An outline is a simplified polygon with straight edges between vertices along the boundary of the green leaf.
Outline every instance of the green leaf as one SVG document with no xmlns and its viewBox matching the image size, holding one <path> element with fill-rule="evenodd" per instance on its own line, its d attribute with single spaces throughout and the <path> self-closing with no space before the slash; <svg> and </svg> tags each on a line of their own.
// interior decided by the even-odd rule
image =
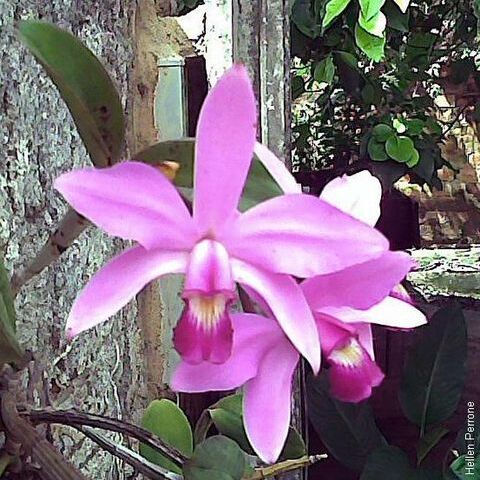
<svg viewBox="0 0 480 480">
<path fill-rule="evenodd" d="M 383 38 L 386 26 L 386 18 L 384 14 L 380 11 L 367 20 L 362 12 L 360 13 L 358 21 L 360 26 L 367 32 L 379 38 Z"/>
<path fill-rule="evenodd" d="M 12 294 L 11 292 L 9 278 L 2 259 L 0 255 L 0 370 L 4 363 L 13 362 L 20 362 L 23 356 L 23 351 L 15 337 L 16 324 L 16 320 Z"/>
<path fill-rule="evenodd" d="M 419 151 L 414 148 L 412 155 L 408 161 L 406 162 L 405 162 L 408 167 L 411 168 L 415 167 L 419 162 L 420 158 Z"/>
<path fill-rule="evenodd" d="M 180 167 L 175 176 L 175 184 L 179 187 L 192 190 L 193 186 L 193 173 L 194 151 L 195 140 L 191 138 L 172 141 L 160 142 L 132 156 L 136 160 L 143 161 L 150 164 L 160 166 L 164 162 L 176 162 Z M 243 193 L 239 208 L 244 211 L 259 203 L 270 198 L 283 194 L 281 189 L 255 155 L 254 157 Z"/>
<path fill-rule="evenodd" d="M 312 10 L 310 0 L 296 0 L 292 8 L 291 19 L 300 32 L 310 38 L 317 38 L 321 33 L 321 27 L 313 9 Z"/>
<path fill-rule="evenodd" d="M 389 125 L 381 123 L 379 124 L 378 124 L 373 128 L 372 133 L 375 139 L 379 142 L 386 142 L 391 135 L 395 134 L 393 130 Z"/>
<path fill-rule="evenodd" d="M 403 33 L 409 32 L 409 23 L 410 17 L 409 13 L 402 13 L 400 9 L 391 2 L 387 2 L 383 9 L 383 11 L 386 16 L 388 20 L 388 26 L 394 29 Z"/>
<path fill-rule="evenodd" d="M 385 36 L 378 37 L 369 33 L 357 24 L 355 27 L 355 36 L 356 42 L 359 48 L 371 59 L 377 62 L 382 60 L 384 56 Z"/>
<path fill-rule="evenodd" d="M 305 82 L 302 76 L 298 75 L 297 75 L 292 78 L 291 86 L 292 90 L 292 99 L 294 100 L 304 93 L 305 91 Z"/>
<path fill-rule="evenodd" d="M 98 167 L 104 167 L 110 165 L 119 159 L 123 145 L 124 135 L 124 122 L 123 111 L 119 96 L 108 74 L 93 53 L 71 34 L 51 24 L 35 21 L 21 21 L 19 27 L 20 38 L 44 68 L 58 89 L 70 112 L 93 163 Z"/>
<path fill-rule="evenodd" d="M 409 137 L 401 136 L 392 136 L 386 141 L 385 148 L 387 153 L 389 157 L 398 162 L 402 163 L 406 163 L 411 159 L 414 154 L 415 148 L 413 141 Z"/>
<path fill-rule="evenodd" d="M 163 441 L 176 448 L 186 456 L 191 457 L 193 449 L 193 437 L 191 428 L 187 418 L 180 408 L 173 402 L 167 399 L 152 401 L 144 412 L 141 423 L 144 428 L 158 436 Z M 148 460 L 169 470 L 180 474 L 181 470 L 177 465 L 159 452 L 144 444 L 140 444 L 140 454 Z"/>
<path fill-rule="evenodd" d="M 373 137 L 369 140 L 367 148 L 368 153 L 371 159 L 375 161 L 385 161 L 389 158 L 385 150 L 385 143 L 379 142 Z"/>
<path fill-rule="evenodd" d="M 394 130 L 395 129 L 397 133 L 401 134 L 405 132 L 407 129 L 405 123 L 397 118 L 394 118 L 392 123 L 393 125 Z"/>
<path fill-rule="evenodd" d="M 246 459 L 244 454 L 237 444 L 232 440 L 224 436 L 214 436 L 208 438 L 195 448 L 193 455 L 184 465 L 183 472 L 185 480 L 241 480 L 246 468 Z"/>
<path fill-rule="evenodd" d="M 317 82 L 322 83 L 322 82 L 326 83 L 331 84 L 335 76 L 335 67 L 333 59 L 330 55 L 325 58 L 316 64 L 314 71 L 314 78 Z"/>
<path fill-rule="evenodd" d="M 349 4 L 351 0 L 329 0 L 326 6 L 326 10 L 325 15 L 322 22 L 322 27 L 325 29 L 346 9 Z"/>
<path fill-rule="evenodd" d="M 444 421 L 450 417 L 455 411 L 461 396 L 465 380 L 467 351 L 467 337 L 465 321 L 462 311 L 457 305 L 441 309 L 435 313 L 428 326 L 424 327 L 408 355 L 403 375 L 399 398 L 404 413 L 408 419 L 420 427 L 422 434 L 425 430 L 426 426 Z"/>
<path fill-rule="evenodd" d="M 477 455 L 474 460 L 473 460 L 465 455 L 461 455 L 461 456 L 454 460 L 450 466 L 450 468 L 456 477 L 461 480 L 477 479 L 480 478 L 480 455 Z"/>
<path fill-rule="evenodd" d="M 419 119 L 411 119 L 406 121 L 406 126 L 409 134 L 412 135 L 420 135 L 425 127 L 425 123 L 423 120 Z"/>
<path fill-rule="evenodd" d="M 443 426 L 439 426 L 434 428 L 425 434 L 419 441 L 416 448 L 417 456 L 417 465 L 419 465 L 427 456 L 431 451 L 431 450 L 435 448 L 445 435 L 449 434 L 449 430 Z"/>
<path fill-rule="evenodd" d="M 369 404 L 365 402 L 357 404 L 341 402 L 331 397 L 326 372 L 324 372 L 317 377 L 310 375 L 307 380 L 307 397 L 309 418 L 315 430 L 332 455 L 341 463 L 357 471 L 361 471 L 369 454 L 377 448 L 385 444 L 385 440 L 377 427 Z"/>
<path fill-rule="evenodd" d="M 378 14 L 383 6 L 386 0 L 359 0 L 361 11 L 366 21 L 370 20 Z"/>
<path fill-rule="evenodd" d="M 442 480 L 442 475 L 440 471 L 424 469 L 415 469 L 410 466 L 407 454 L 397 447 L 391 446 L 385 446 L 374 451 L 368 459 L 364 470 L 361 475 L 360 480 L 396 480 Z M 388 477 L 385 476 L 388 471 Z"/>
<path fill-rule="evenodd" d="M 246 434 L 243 422 L 243 394 L 236 394 L 225 397 L 215 404 L 213 408 L 209 409 L 210 415 L 218 431 L 222 434 L 234 440 L 247 453 L 253 455 L 254 453 Z M 292 427 L 290 427 L 286 442 L 280 457 L 280 461 L 290 459 L 300 458 L 306 454 L 306 446 L 300 434 Z"/>
</svg>

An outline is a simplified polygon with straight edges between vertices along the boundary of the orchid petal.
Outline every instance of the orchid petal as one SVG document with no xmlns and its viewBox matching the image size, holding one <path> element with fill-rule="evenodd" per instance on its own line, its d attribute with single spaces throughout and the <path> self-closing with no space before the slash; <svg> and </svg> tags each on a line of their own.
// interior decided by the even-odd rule
<svg viewBox="0 0 480 480">
<path fill-rule="evenodd" d="M 319 371 L 321 358 L 318 334 L 314 318 L 298 284 L 290 276 L 275 274 L 262 270 L 236 259 L 231 259 L 232 269 L 235 280 L 240 283 L 252 288 L 261 296 L 268 305 L 282 329 L 298 351 L 307 359 L 315 373 Z"/>
<path fill-rule="evenodd" d="M 398 283 L 402 281 L 415 263 L 407 253 L 387 251 L 376 258 L 371 260 L 328 275 L 321 275 L 305 280 L 301 285 L 305 296 L 311 308 L 315 311 L 319 311 L 326 306 L 337 307 L 348 306 L 360 309 L 366 309 L 377 303 L 387 296 Z M 352 249 L 356 248 L 356 244 Z"/>
<path fill-rule="evenodd" d="M 198 223 L 206 232 L 225 223 L 236 211 L 252 159 L 256 133 L 256 110 L 253 89 L 245 67 L 236 64 L 223 75 L 208 95 L 201 110 L 197 131 L 195 162 L 193 214 Z"/>
<path fill-rule="evenodd" d="M 354 325 L 347 324 L 325 314 L 315 314 L 315 319 L 321 342 L 322 352 L 327 355 L 340 343 L 344 342 L 349 338 L 356 334 L 356 330 Z"/>
<path fill-rule="evenodd" d="M 196 244 L 192 250 L 187 270 L 184 291 L 184 297 L 189 296 L 193 293 L 200 293 L 206 295 L 214 295 L 222 292 L 228 296 L 233 297 L 234 286 L 228 253 L 223 245 L 215 240 L 205 239 Z"/>
<path fill-rule="evenodd" d="M 194 298 L 188 301 L 183 313 L 174 330 L 173 341 L 175 348 L 184 360 L 189 363 L 196 364 L 206 361 L 217 364 L 222 364 L 230 357 L 232 349 L 233 339 L 233 330 L 230 316 L 224 300 L 220 301 L 223 312 L 216 316 L 215 321 L 205 325 L 201 320 L 196 310 L 201 308 L 192 308 L 192 302 L 200 305 L 202 300 Z M 219 301 L 215 298 L 207 300 L 212 304 Z M 214 310 L 211 306 L 209 310 Z"/>
<path fill-rule="evenodd" d="M 324 307 L 321 312 L 347 323 L 372 323 L 402 329 L 411 329 L 426 324 L 426 318 L 424 314 L 410 304 L 397 299 L 393 297 L 386 297 L 385 299 L 373 306 L 367 310 L 359 310 L 348 307 Z"/>
<path fill-rule="evenodd" d="M 55 187 L 75 209 L 109 234 L 123 238 L 137 241 L 146 248 L 167 248 L 173 250 L 189 249 L 194 243 L 196 234 L 190 214 L 175 188 L 161 172 L 151 166 L 137 162 L 124 162 L 109 168 L 99 169 L 91 167 L 74 171 L 61 175 L 55 182 Z"/>
<path fill-rule="evenodd" d="M 73 306 L 67 321 L 67 335 L 71 338 L 109 318 L 124 306 L 149 282 L 163 275 L 170 273 L 181 273 L 185 271 L 188 259 L 188 255 L 184 252 L 147 250 L 140 246 L 136 246 L 125 251 L 115 257 L 94 275 L 78 296 Z"/>
<path fill-rule="evenodd" d="M 354 325 L 357 331 L 358 337 L 359 342 L 366 351 L 372 360 L 375 360 L 375 354 L 374 349 L 373 336 L 371 324 L 365 323 L 362 323 Z"/>
<path fill-rule="evenodd" d="M 283 333 L 274 320 L 252 314 L 233 314 L 232 321 L 234 332 L 232 354 L 224 364 L 216 364 L 205 362 L 195 365 L 182 361 L 174 371 L 171 382 L 172 390 L 192 393 L 208 391 L 221 391 L 234 389 L 242 385 L 257 374 L 259 364 L 265 353 L 284 337 Z"/>
<path fill-rule="evenodd" d="M 274 153 L 269 150 L 266 146 L 256 141 L 254 152 L 259 160 L 265 167 L 270 174 L 283 191 L 285 193 L 301 193 L 302 189 L 300 184 L 296 182 L 295 177 L 290 172 L 282 161 L 276 157 Z"/>
<path fill-rule="evenodd" d="M 331 365 L 328 371 L 330 383 L 331 394 L 340 401 L 357 403 L 370 397 L 372 392 L 373 387 L 379 386 L 385 377 L 383 373 L 376 363 L 372 360 L 364 349 L 357 344 L 360 351 L 360 360 L 358 364 L 349 364 L 348 359 L 345 363 L 332 360 L 331 358 L 328 359 Z"/>
<path fill-rule="evenodd" d="M 355 218 L 368 224 L 374 227 L 380 216 L 380 203 L 382 190 L 380 181 L 366 170 L 365 170 L 350 176 L 344 175 L 329 182 L 324 188 L 320 196 L 320 198 Z"/>
<path fill-rule="evenodd" d="M 262 358 L 257 375 L 246 384 L 244 396 L 244 418 L 246 434 L 254 450 L 265 463 L 274 463 L 278 458 L 282 450 L 288 434 L 291 414 L 291 398 L 293 375 L 300 356 L 286 339 L 280 342 Z"/>
<path fill-rule="evenodd" d="M 376 257 L 388 249 L 388 240 L 376 230 L 342 212 L 324 201 L 310 195 L 292 194 L 272 198 L 254 207 L 239 217 L 232 227 L 229 237 L 224 240 L 230 255 L 273 272 L 290 274 L 300 277 L 306 277 L 334 272 L 358 263 L 364 262 Z"/>
</svg>

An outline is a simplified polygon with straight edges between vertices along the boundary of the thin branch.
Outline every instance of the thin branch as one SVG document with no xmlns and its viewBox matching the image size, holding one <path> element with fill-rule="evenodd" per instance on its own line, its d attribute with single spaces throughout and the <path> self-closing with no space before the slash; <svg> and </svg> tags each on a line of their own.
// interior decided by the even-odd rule
<svg viewBox="0 0 480 480">
<path fill-rule="evenodd" d="M 113 442 L 102 435 L 96 433 L 87 427 L 78 426 L 74 426 L 74 428 L 81 432 L 88 438 L 113 455 L 119 458 L 126 463 L 132 466 L 135 470 L 153 480 L 181 480 L 183 477 L 151 462 L 150 462 L 139 454 L 122 445 Z"/>
<path fill-rule="evenodd" d="M 0 390 L 0 395 L 1 407 L 0 414 L 3 426 L 8 440 L 20 444 L 27 454 L 31 456 L 33 463 L 40 465 L 37 476 L 43 480 L 86 480 L 84 476 L 77 470 L 46 440 L 38 433 L 32 425 L 19 416 L 16 406 L 14 395 L 10 392 Z"/>
<path fill-rule="evenodd" d="M 270 478 L 286 472 L 307 467 L 312 465 L 323 459 L 327 458 L 327 454 L 320 454 L 322 455 L 305 456 L 295 460 L 289 460 L 256 470 L 254 474 L 246 479 L 244 480 L 260 480 Z"/>
<path fill-rule="evenodd" d="M 128 435 L 136 439 L 169 458 L 173 462 L 181 467 L 187 458 L 178 450 L 164 442 L 159 438 L 147 430 L 121 420 L 72 410 L 54 410 L 46 409 L 44 410 L 33 410 L 20 412 L 21 415 L 27 418 L 34 424 L 41 423 L 56 423 L 70 426 L 75 428 L 85 426 L 93 427 Z"/>
</svg>

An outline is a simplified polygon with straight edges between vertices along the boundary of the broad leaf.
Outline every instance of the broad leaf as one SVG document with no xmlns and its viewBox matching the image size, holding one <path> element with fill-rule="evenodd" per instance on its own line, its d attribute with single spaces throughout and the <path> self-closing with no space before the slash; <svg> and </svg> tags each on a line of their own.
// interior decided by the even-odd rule
<svg viewBox="0 0 480 480">
<path fill-rule="evenodd" d="M 175 162 L 179 167 L 175 174 L 175 184 L 179 187 L 192 190 L 193 186 L 194 139 L 189 138 L 173 141 L 160 142 L 134 155 L 133 159 L 159 166 L 168 166 L 168 162 Z M 274 180 L 260 161 L 254 156 L 240 204 L 240 210 L 243 211 L 265 200 L 283 194 L 282 190 Z"/>
<path fill-rule="evenodd" d="M 428 326 L 424 327 L 408 355 L 402 381 L 399 397 L 404 414 L 424 432 L 426 426 L 441 422 L 447 419 L 455 412 L 463 390 L 466 374 L 467 340 L 466 326 L 462 311 L 455 305 L 438 310 L 431 320 Z"/>
<path fill-rule="evenodd" d="M 329 0 L 326 6 L 326 10 L 325 15 L 322 22 L 322 28 L 326 28 L 346 9 L 349 4 L 351 0 Z"/>
<path fill-rule="evenodd" d="M 319 36 L 321 32 L 321 27 L 318 21 L 315 13 L 311 6 L 310 0 L 296 0 L 292 7 L 291 19 L 300 32 L 310 38 L 315 38 Z"/>
<path fill-rule="evenodd" d="M 381 61 L 384 56 L 385 40 L 385 36 L 379 37 L 371 34 L 365 30 L 357 24 L 355 27 L 355 36 L 356 42 L 359 48 L 371 59 L 377 62 Z"/>
<path fill-rule="evenodd" d="M 214 436 L 208 438 L 195 448 L 193 455 L 184 465 L 183 472 L 185 480 L 241 480 L 244 474 L 247 465 L 245 455 L 237 444 L 232 440 L 224 436 Z"/>
<path fill-rule="evenodd" d="M 211 417 L 218 431 L 222 434 L 236 441 L 241 448 L 246 452 L 253 455 L 254 452 L 247 437 L 243 423 L 243 394 L 236 394 L 225 397 L 215 404 L 209 411 Z M 283 460 L 300 458 L 306 454 L 306 447 L 302 438 L 294 428 L 290 427 L 286 442 L 280 457 L 280 461 Z"/>
<path fill-rule="evenodd" d="M 409 137 L 403 136 L 392 136 L 386 141 L 385 148 L 387 153 L 390 158 L 401 163 L 406 163 L 411 159 L 414 154 L 415 148 L 413 141 Z"/>
<path fill-rule="evenodd" d="M 427 456 L 438 444 L 442 439 L 442 438 L 450 432 L 446 427 L 439 426 L 434 428 L 421 437 L 418 443 L 416 448 L 417 454 L 417 464 L 420 464 Z"/>
<path fill-rule="evenodd" d="M 374 17 L 378 15 L 386 0 L 359 0 L 360 5 L 362 14 L 366 21 L 370 20 Z"/>
<path fill-rule="evenodd" d="M 385 446 L 374 451 L 370 456 L 367 461 L 365 468 L 362 473 L 360 480 L 396 480 L 442 480 L 442 476 L 441 472 L 427 469 L 415 469 L 410 466 L 407 454 L 397 447 L 391 446 Z"/>
<path fill-rule="evenodd" d="M 149 431 L 153 433 L 166 443 L 176 448 L 186 456 L 191 456 L 193 451 L 193 437 L 190 425 L 185 415 L 177 405 L 168 399 L 153 400 L 144 412 L 142 419 L 142 426 Z M 177 473 L 181 473 L 181 469 L 173 462 L 159 452 L 144 444 L 140 444 L 140 451 L 141 455 L 151 462 Z"/>
<path fill-rule="evenodd" d="M 328 56 L 316 64 L 314 71 L 314 78 L 317 82 L 322 83 L 322 82 L 326 83 L 331 84 L 335 76 L 335 66 L 332 57 Z"/>
<path fill-rule="evenodd" d="M 476 479 L 480 478 L 480 455 L 478 455 L 473 459 L 464 455 L 460 455 L 450 466 L 450 468 L 456 478 L 462 480 Z"/>
<path fill-rule="evenodd" d="M 360 26 L 367 32 L 373 35 L 378 37 L 383 38 L 384 33 L 386 26 L 387 21 L 385 15 L 380 11 L 372 17 L 368 19 L 361 13 L 360 13 L 358 21 Z"/>
<path fill-rule="evenodd" d="M 371 159 L 375 161 L 385 161 L 389 158 L 385 150 L 385 143 L 379 142 L 373 137 L 369 140 L 367 148 L 368 152 Z"/>
<path fill-rule="evenodd" d="M 8 275 L 3 263 L 3 260 L 0 256 L 0 370 L 4 363 L 11 362 L 19 362 L 23 356 L 23 351 L 16 339 L 15 332 L 16 322 L 15 313 Z"/>
<path fill-rule="evenodd" d="M 332 455 L 340 462 L 348 467 L 358 471 L 362 470 L 367 458 L 376 448 L 385 445 L 385 440 L 376 425 L 371 408 L 367 402 L 356 404 L 341 402 L 331 397 L 326 372 L 315 378 L 312 374 L 307 380 L 307 391 L 308 411 L 310 422 Z"/>
<path fill-rule="evenodd" d="M 106 167 L 119 159 L 123 145 L 124 135 L 124 122 L 123 111 L 119 96 L 109 76 L 102 65 L 92 52 L 71 34 L 51 24 L 35 21 L 22 21 L 19 26 L 20 38 L 44 68 L 58 89 L 70 112 L 93 163 L 98 167 Z"/>
<path fill-rule="evenodd" d="M 380 123 L 373 128 L 372 133 L 375 138 L 378 142 L 386 142 L 391 135 L 395 134 L 393 130 L 389 125 Z"/>
</svg>

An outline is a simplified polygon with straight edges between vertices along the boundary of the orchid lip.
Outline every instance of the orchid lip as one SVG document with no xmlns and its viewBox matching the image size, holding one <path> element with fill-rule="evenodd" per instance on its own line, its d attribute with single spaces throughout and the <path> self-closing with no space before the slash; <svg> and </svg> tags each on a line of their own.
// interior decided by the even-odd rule
<svg viewBox="0 0 480 480">
<path fill-rule="evenodd" d="M 343 367 L 355 368 L 362 364 L 364 357 L 364 353 L 362 348 L 360 344 L 356 339 L 352 337 L 347 342 L 340 346 L 334 348 L 328 356 L 328 360 L 334 363 Z"/>
</svg>

